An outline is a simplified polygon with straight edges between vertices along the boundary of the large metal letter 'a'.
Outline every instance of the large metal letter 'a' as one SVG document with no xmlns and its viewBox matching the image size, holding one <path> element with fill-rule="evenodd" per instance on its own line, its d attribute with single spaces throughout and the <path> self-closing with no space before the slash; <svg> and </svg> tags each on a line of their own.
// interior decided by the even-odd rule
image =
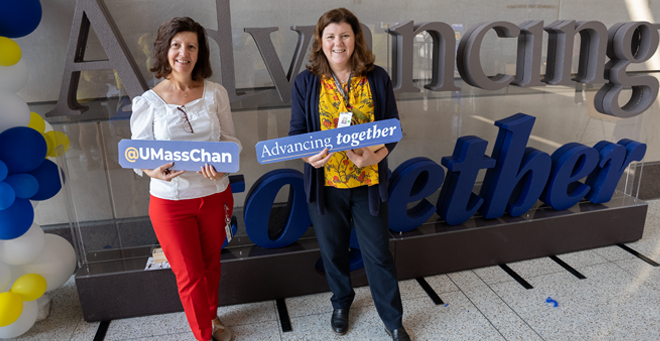
<svg viewBox="0 0 660 341">
<path fill-rule="evenodd" d="M 127 92 L 131 98 L 140 95 L 148 89 L 147 84 L 141 74 L 107 8 L 102 0 L 77 0 L 76 7 L 69 42 L 65 68 L 57 106 L 45 115 L 50 116 L 80 115 L 90 108 L 79 104 L 76 97 L 81 71 L 102 70 L 114 69 L 119 76 Z M 97 35 L 109 60 L 93 61 L 84 61 L 88 35 L 91 26 Z"/>
</svg>

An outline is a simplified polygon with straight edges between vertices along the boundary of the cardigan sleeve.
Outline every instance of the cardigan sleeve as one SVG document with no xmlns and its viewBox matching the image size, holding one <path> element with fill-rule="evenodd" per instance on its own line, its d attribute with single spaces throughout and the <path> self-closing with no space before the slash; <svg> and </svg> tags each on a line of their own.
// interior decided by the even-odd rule
<svg viewBox="0 0 660 341">
<path fill-rule="evenodd" d="M 399 115 L 395 97 L 394 94 L 391 80 L 388 74 L 381 68 L 379 68 L 378 73 L 379 77 L 377 77 L 380 81 L 383 86 L 383 95 L 384 97 L 382 102 L 384 105 L 384 114 L 382 119 L 390 119 L 394 118 L 399 119 Z M 390 153 L 395 147 L 397 143 L 396 142 L 392 143 L 386 144 L 386 147 Z"/>
<path fill-rule="evenodd" d="M 297 75 L 292 88 L 291 101 L 291 115 L 289 136 L 297 135 L 315 131 L 314 126 L 313 116 L 319 114 L 313 110 L 318 107 L 318 97 L 315 98 L 314 94 L 318 89 L 313 85 L 317 78 L 307 70 L 304 70 Z M 304 185 L 306 196 L 306 201 L 309 203 L 316 202 L 320 215 L 325 213 L 322 183 L 318 179 L 323 179 L 323 168 L 315 169 L 309 163 L 304 163 Z"/>
<path fill-rule="evenodd" d="M 296 78 L 292 87 L 291 102 L 291 114 L 289 136 L 301 134 L 308 132 L 308 125 L 306 121 L 306 113 L 305 106 L 306 100 L 305 95 L 308 90 L 305 79 L 305 73 L 303 70 Z"/>
</svg>

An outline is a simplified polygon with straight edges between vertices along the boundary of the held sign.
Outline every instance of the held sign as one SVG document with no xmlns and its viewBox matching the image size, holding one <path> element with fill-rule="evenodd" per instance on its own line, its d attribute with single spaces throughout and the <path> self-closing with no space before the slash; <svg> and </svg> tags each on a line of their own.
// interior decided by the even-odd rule
<svg viewBox="0 0 660 341">
<path fill-rule="evenodd" d="M 257 142 L 256 147 L 257 161 L 261 164 L 265 164 L 301 158 L 317 154 L 326 148 L 333 152 L 396 142 L 400 141 L 402 137 L 399 119 L 388 119 L 341 128 L 322 131 L 263 141 Z"/>
<path fill-rule="evenodd" d="M 217 172 L 234 173 L 239 170 L 239 146 L 234 142 L 210 142 L 186 141 L 140 140 L 123 139 L 118 143 L 119 163 L 123 168 L 154 169 L 167 163 L 174 162 L 172 170 L 199 171 L 203 165 L 209 164 L 213 166 Z"/>
</svg>

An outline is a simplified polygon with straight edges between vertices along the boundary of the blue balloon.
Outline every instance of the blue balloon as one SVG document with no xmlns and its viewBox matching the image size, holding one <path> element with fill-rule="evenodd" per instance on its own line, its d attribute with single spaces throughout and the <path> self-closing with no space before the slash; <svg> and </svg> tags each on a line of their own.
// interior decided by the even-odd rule
<svg viewBox="0 0 660 341">
<path fill-rule="evenodd" d="M 7 177 L 8 173 L 8 169 L 6 165 L 3 161 L 0 160 L 0 181 L 2 181 Z"/>
<path fill-rule="evenodd" d="M 54 196 L 58 193 L 62 186 L 58 172 L 59 172 L 59 168 L 56 164 L 49 160 L 44 160 L 42 164 L 38 168 L 31 172 L 29 174 L 35 177 L 38 182 L 38 190 L 36 194 L 29 198 L 31 200 L 45 200 Z"/>
<path fill-rule="evenodd" d="M 36 29 L 40 22 L 42 17 L 42 8 L 39 0 L 0 0 L 0 36 L 4 36 L 10 38 L 17 38 L 25 36 L 31 33 Z"/>
<path fill-rule="evenodd" d="M 13 204 L 8 208 L 0 211 L 0 240 L 9 240 L 17 238 L 21 236 L 28 231 L 32 224 L 34 219 L 34 210 L 29 200 L 25 199 L 16 198 Z"/>
<path fill-rule="evenodd" d="M 15 192 L 12 187 L 8 184 L 4 182 L 0 182 L 0 210 L 3 210 L 9 208 L 14 202 L 16 197 Z"/>
<path fill-rule="evenodd" d="M 46 156 L 47 150 L 47 145 L 45 140 L 41 133 L 29 127 L 16 127 L 5 130 L 0 134 L 0 159 L 6 164 L 9 174 L 24 173 L 31 172 L 40 166 Z"/>
<path fill-rule="evenodd" d="M 24 199 L 28 199 L 33 196 L 37 193 L 39 188 L 39 184 L 37 180 L 34 176 L 25 173 L 9 175 L 4 181 L 12 187 L 15 193 L 16 197 Z"/>
</svg>

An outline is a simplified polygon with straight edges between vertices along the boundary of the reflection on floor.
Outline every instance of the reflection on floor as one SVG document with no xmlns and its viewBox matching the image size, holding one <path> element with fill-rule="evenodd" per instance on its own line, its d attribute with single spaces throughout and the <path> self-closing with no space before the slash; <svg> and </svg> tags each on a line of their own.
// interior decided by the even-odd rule
<svg viewBox="0 0 660 341">
<path fill-rule="evenodd" d="M 498 266 L 429 277 L 424 279 L 443 302 L 436 305 L 417 280 L 399 282 L 405 311 L 404 324 L 414 340 L 658 340 L 660 332 L 660 267 L 655 267 L 617 245 L 603 248 L 561 255 L 557 258 L 587 278 L 581 280 L 549 257 L 507 264 L 517 274 L 534 288 L 527 289 Z M 388 340 L 375 309 L 367 287 L 359 288 L 351 312 L 349 333 L 344 336 L 335 336 L 329 325 L 330 312 L 329 293 L 289 298 L 285 300 L 292 331 L 283 332 L 276 302 L 270 301 L 219 308 L 218 314 L 239 340 Z M 18 340 L 97 340 L 100 323 L 88 323 L 83 321 L 73 279 L 52 294 L 53 304 L 50 319 L 38 323 Z M 183 313 L 110 321 L 104 340 L 194 340 Z M 660 262 L 660 201 L 650 201 L 643 239 L 627 246 L 656 262 Z"/>
</svg>

